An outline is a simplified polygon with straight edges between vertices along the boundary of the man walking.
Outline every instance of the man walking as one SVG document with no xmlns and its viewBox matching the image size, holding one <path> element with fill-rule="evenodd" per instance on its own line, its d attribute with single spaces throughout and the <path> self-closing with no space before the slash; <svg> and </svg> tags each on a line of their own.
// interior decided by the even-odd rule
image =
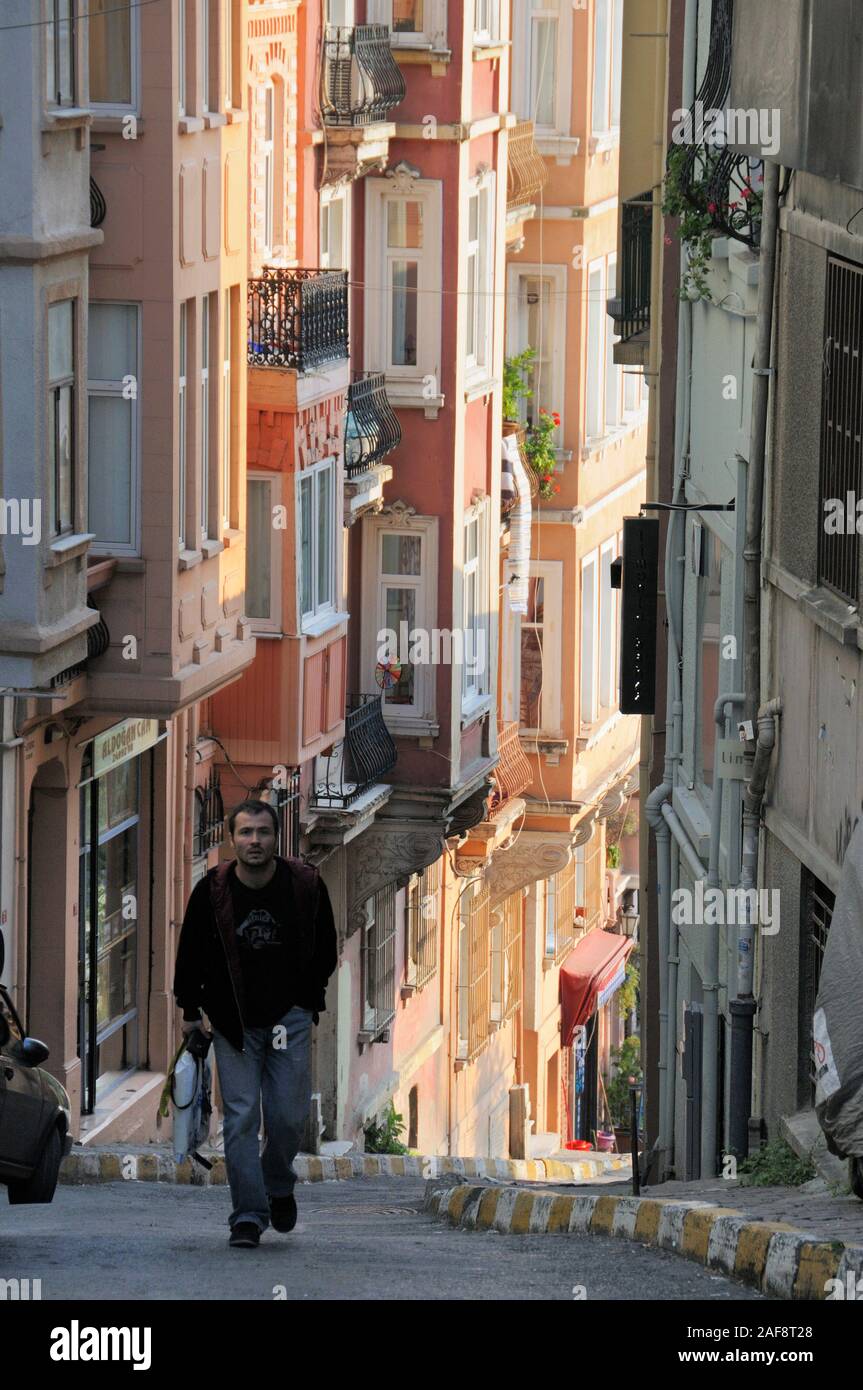
<svg viewBox="0 0 863 1390">
<path fill-rule="evenodd" d="M 294 1157 L 299 1149 L 309 1109 L 311 1027 L 325 1007 L 325 986 L 337 963 L 337 940 L 328 892 L 318 871 L 299 860 L 276 855 L 278 820 L 274 808 L 261 800 L 246 800 L 233 810 L 227 822 L 236 859 L 212 868 L 190 894 L 178 945 L 173 991 L 184 1018 L 183 1031 L 203 1030 L 202 1009 L 211 1023 L 223 1104 L 225 1158 L 232 1200 L 229 1244 L 236 1248 L 255 1248 L 268 1224 L 281 1233 L 292 1230 L 296 1222 Z M 262 1101 L 265 1137 L 263 1153 L 259 1153 L 259 1124 Z"/>
</svg>

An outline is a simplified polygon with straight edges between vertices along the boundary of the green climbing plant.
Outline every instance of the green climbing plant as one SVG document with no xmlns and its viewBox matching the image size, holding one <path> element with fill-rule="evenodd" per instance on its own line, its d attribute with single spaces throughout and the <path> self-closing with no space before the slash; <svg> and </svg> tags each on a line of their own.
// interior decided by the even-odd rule
<svg viewBox="0 0 863 1390">
<path fill-rule="evenodd" d="M 404 1132 L 405 1126 L 402 1115 L 395 1110 L 394 1102 L 391 1100 L 383 1115 L 382 1123 L 378 1124 L 376 1118 L 370 1119 L 363 1127 L 366 1153 L 397 1154 L 405 1154 L 409 1151 L 399 1136 Z"/>
</svg>

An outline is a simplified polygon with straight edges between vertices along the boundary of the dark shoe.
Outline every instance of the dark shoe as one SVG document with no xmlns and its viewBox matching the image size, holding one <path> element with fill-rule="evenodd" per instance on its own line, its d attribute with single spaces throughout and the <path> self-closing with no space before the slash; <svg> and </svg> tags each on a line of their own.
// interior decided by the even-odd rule
<svg viewBox="0 0 863 1390">
<path fill-rule="evenodd" d="M 259 1245 L 261 1230 L 254 1222 L 239 1222 L 232 1228 L 228 1246 L 235 1248 L 254 1248 Z"/>
<path fill-rule="evenodd" d="M 293 1195 L 282 1197 L 273 1197 L 269 1198 L 271 1222 L 274 1230 L 280 1233 L 288 1233 L 295 1227 L 297 1218 L 297 1205 Z"/>
</svg>

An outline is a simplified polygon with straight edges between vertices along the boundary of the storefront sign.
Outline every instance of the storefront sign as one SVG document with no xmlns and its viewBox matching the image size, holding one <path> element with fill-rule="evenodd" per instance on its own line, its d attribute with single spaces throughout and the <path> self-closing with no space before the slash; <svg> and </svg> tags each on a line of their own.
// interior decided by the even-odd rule
<svg viewBox="0 0 863 1390">
<path fill-rule="evenodd" d="M 93 741 L 93 777 L 98 777 L 140 754 L 159 740 L 158 720 L 130 718 L 115 725 L 96 736 Z"/>
</svg>

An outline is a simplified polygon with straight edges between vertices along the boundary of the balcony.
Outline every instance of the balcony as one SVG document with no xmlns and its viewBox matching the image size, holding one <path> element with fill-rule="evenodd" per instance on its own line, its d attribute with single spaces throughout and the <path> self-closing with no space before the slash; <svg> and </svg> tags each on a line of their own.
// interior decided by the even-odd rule
<svg viewBox="0 0 863 1390">
<path fill-rule="evenodd" d="M 348 697 L 344 739 L 328 754 L 321 757 L 318 765 L 324 776 L 316 781 L 314 807 L 316 811 L 329 809 L 347 810 L 380 781 L 382 777 L 394 767 L 397 757 L 395 744 L 383 718 L 382 693 L 360 694 Z"/>
<path fill-rule="evenodd" d="M 395 126 L 390 120 L 390 113 L 405 97 L 405 81 L 391 51 L 389 29 L 384 25 L 369 24 L 353 27 L 327 26 L 325 33 L 321 94 L 321 111 L 326 133 L 322 183 L 357 179 L 373 169 L 384 170 L 388 159 L 389 141 L 395 134 Z"/>
<path fill-rule="evenodd" d="M 291 368 L 302 373 L 348 357 L 348 293 L 347 272 L 315 269 L 287 269 L 265 266 L 261 275 L 248 281 L 248 363 L 253 366 Z"/>
<path fill-rule="evenodd" d="M 91 175 L 90 180 L 90 228 L 99 228 L 104 221 L 107 211 L 107 206 L 104 196 L 95 179 Z"/>
<path fill-rule="evenodd" d="M 493 789 L 488 805 L 488 820 L 494 820 L 507 804 L 529 787 L 533 779 L 531 764 L 522 749 L 519 737 L 519 726 L 517 721 L 507 722 L 500 721 L 498 728 L 498 745 L 499 761 L 492 773 Z"/>
<path fill-rule="evenodd" d="M 621 340 L 613 346 L 614 363 L 645 367 L 648 361 L 651 300 L 651 277 L 653 204 L 650 190 L 638 198 L 625 201 L 622 206 L 621 235 L 619 262 L 621 294 L 608 301 L 608 312 L 615 322 Z"/>
<path fill-rule="evenodd" d="M 351 525 L 365 512 L 372 508 L 378 508 L 383 498 L 383 484 L 392 478 L 392 467 L 383 462 L 401 443 L 401 427 L 386 394 L 384 373 L 368 373 L 353 381 L 348 388 L 345 436 L 345 525 Z"/>
<path fill-rule="evenodd" d="M 537 150 L 534 139 L 534 123 L 530 120 L 519 123 L 510 130 L 508 146 L 506 238 L 509 249 L 515 249 L 511 244 L 523 236 L 523 223 L 534 214 L 536 200 L 548 180 L 548 171 L 544 160 Z"/>
</svg>

